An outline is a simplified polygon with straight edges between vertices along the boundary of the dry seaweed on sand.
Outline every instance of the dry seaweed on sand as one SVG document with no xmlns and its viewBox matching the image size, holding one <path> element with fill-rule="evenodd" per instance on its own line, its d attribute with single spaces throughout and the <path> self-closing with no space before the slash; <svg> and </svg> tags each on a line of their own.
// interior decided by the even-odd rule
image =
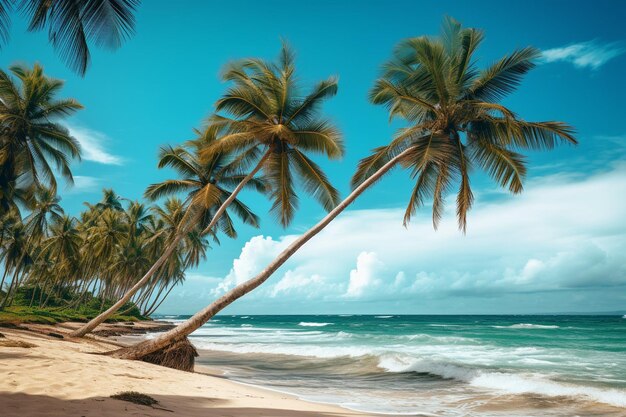
<svg viewBox="0 0 626 417">
<path fill-rule="evenodd" d="M 112 395 L 111 394 L 110 398 L 130 402 L 139 405 L 147 406 L 153 408 L 172 412 L 172 410 L 165 409 L 159 406 L 159 401 L 148 395 L 134 391 L 127 391 Z"/>
</svg>

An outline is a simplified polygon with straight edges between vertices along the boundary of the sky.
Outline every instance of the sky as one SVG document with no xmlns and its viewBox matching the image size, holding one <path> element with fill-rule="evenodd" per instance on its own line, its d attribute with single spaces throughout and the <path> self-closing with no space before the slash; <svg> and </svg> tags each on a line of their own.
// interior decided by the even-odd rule
<svg viewBox="0 0 626 417">
<path fill-rule="evenodd" d="M 626 63 L 626 3 L 615 1 L 496 2 L 336 1 L 299 2 L 259 1 L 177 3 L 149 0 L 137 10 L 136 34 L 120 49 L 112 52 L 92 48 L 92 63 L 84 79 L 66 69 L 42 33 L 27 33 L 25 21 L 14 15 L 10 41 L 0 52 L 2 69 L 14 63 L 42 63 L 47 74 L 65 81 L 63 96 L 77 98 L 86 108 L 64 122 L 83 147 L 83 161 L 72 164 L 76 185 L 60 192 L 65 211 L 77 215 L 85 202 L 97 202 L 104 186 L 129 199 L 140 199 L 147 185 L 172 177 L 173 172 L 156 168 L 158 147 L 191 139 L 193 127 L 200 127 L 227 86 L 219 80 L 220 67 L 232 60 L 245 57 L 275 58 L 283 38 L 296 50 L 299 77 L 306 86 L 332 75 L 339 76 L 339 94 L 324 105 L 323 112 L 342 130 L 347 152 L 341 162 L 317 159 L 344 197 L 349 191 L 349 180 L 358 161 L 373 148 L 387 142 L 401 124 L 390 124 L 385 109 L 368 103 L 367 93 L 396 44 L 407 37 L 438 34 L 444 15 L 485 31 L 486 39 L 477 54 L 482 67 L 519 47 L 533 46 L 543 51 L 542 59 L 514 94 L 503 103 L 527 120 L 561 120 L 575 126 L 580 146 L 565 146 L 547 153 L 529 153 L 529 170 L 523 195 L 510 196 L 478 171 L 471 175 L 477 202 L 469 214 L 467 235 L 457 231 L 452 195 L 439 231 L 432 230 L 429 207 L 424 207 L 406 229 L 402 225 L 402 215 L 411 187 L 407 173 L 397 170 L 365 194 L 254 292 L 239 300 L 224 312 L 235 314 L 511 314 L 626 310 L 626 128 L 623 123 Z M 283 230 L 268 212 L 270 205 L 262 196 L 246 193 L 241 198 L 263 219 L 259 230 L 238 223 L 238 238 L 213 247 L 200 267 L 187 273 L 186 283 L 174 290 L 158 312 L 164 314 L 191 314 L 262 269 L 276 254 L 325 214 L 320 206 L 303 194 L 293 225 Z"/>
</svg>

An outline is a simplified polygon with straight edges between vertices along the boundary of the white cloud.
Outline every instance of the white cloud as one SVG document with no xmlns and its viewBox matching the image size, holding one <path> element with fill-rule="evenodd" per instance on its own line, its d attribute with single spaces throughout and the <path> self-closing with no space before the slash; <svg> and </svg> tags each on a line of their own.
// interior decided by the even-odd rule
<svg viewBox="0 0 626 417">
<path fill-rule="evenodd" d="M 606 44 L 602 44 L 596 41 L 587 41 L 562 47 L 554 48 L 542 51 L 542 60 L 547 63 L 560 61 L 572 63 L 576 68 L 586 68 L 597 69 L 612 59 L 626 52 L 626 48 L 620 43 L 615 42 Z"/>
<path fill-rule="evenodd" d="M 123 159 L 119 156 L 109 153 L 106 149 L 106 144 L 112 140 L 103 133 L 83 127 L 74 125 L 66 125 L 71 135 L 79 141 L 82 149 L 82 158 L 85 160 L 110 165 L 123 165 Z"/>
<path fill-rule="evenodd" d="M 95 177 L 75 175 L 74 177 L 73 175 L 74 181 L 73 187 L 67 184 L 64 191 L 64 195 L 84 193 L 95 192 L 99 191 L 101 184 L 101 180 Z"/>
<path fill-rule="evenodd" d="M 279 295 L 290 295 L 291 305 L 310 300 L 357 302 L 410 302 L 417 298 L 424 300 L 451 297 L 481 297 L 579 291 L 594 290 L 611 292 L 611 287 L 626 287 L 626 260 L 623 256 L 626 242 L 626 164 L 621 163 L 604 172 L 588 176 L 552 175 L 528 183 L 524 194 L 490 202 L 479 202 L 469 215 L 469 228 L 466 237 L 457 230 L 453 210 L 449 210 L 438 232 L 432 230 L 427 209 L 422 210 L 407 230 L 401 226 L 403 208 L 350 211 L 344 213 L 296 254 L 268 282 L 245 299 L 253 303 L 263 302 Z M 215 296 L 252 277 L 297 237 L 289 234 L 278 239 L 256 236 L 246 243 L 225 280 L 212 291 Z M 557 306 L 538 306 L 546 312 Z"/>
</svg>

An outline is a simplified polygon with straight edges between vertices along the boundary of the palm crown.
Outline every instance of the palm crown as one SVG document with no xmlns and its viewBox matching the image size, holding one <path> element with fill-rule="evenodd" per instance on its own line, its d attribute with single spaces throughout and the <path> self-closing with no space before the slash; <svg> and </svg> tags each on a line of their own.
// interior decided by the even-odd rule
<svg viewBox="0 0 626 417">
<path fill-rule="evenodd" d="M 360 162 L 352 183 L 356 187 L 387 162 L 404 151 L 400 164 L 411 171 L 411 176 L 416 180 L 404 218 L 405 226 L 418 207 L 422 206 L 426 198 L 433 196 L 433 222 L 435 229 L 443 213 L 445 194 L 458 183 L 456 203 L 459 228 L 466 230 L 466 214 L 473 202 L 469 174 L 474 166 L 483 169 L 500 185 L 515 193 L 521 192 L 526 171 L 525 158 L 517 151 L 528 149 L 550 149 L 560 142 L 577 143 L 570 126 L 561 122 L 527 122 L 500 103 L 501 99 L 515 90 L 524 75 L 534 67 L 533 61 L 540 55 L 534 48 L 519 49 L 483 70 L 476 68 L 473 56 L 483 38 L 482 31 L 463 27 L 451 18 L 445 20 L 441 38 L 421 37 L 408 39 L 398 46 L 392 60 L 385 65 L 382 77 L 377 80 L 369 96 L 373 103 L 387 105 L 391 117 L 402 117 L 409 123 L 408 127 L 401 129 L 389 144 L 375 149 L 371 155 Z"/>
<path fill-rule="evenodd" d="M 12 66 L 10 70 L 20 83 L 0 69 L 0 182 L 2 206 L 6 211 L 20 191 L 44 187 L 50 189 L 53 195 L 56 191 L 57 183 L 51 162 L 68 183 L 73 183 L 73 177 L 69 166 L 71 158 L 80 159 L 80 145 L 69 133 L 67 129 L 58 123 L 60 119 L 83 108 L 75 99 L 54 99 L 63 85 L 62 81 L 46 77 L 43 73 L 43 68 L 37 64 L 31 69 L 21 66 Z"/>
<path fill-rule="evenodd" d="M 236 157 L 228 152 L 214 152 L 204 158 L 199 158 L 198 154 L 199 150 L 210 145 L 216 140 L 205 132 L 195 140 L 190 141 L 184 146 L 173 147 L 169 146 L 162 147 L 159 153 L 159 168 L 169 167 L 174 169 L 180 178 L 167 180 L 160 183 L 150 185 L 146 190 L 145 196 L 153 201 L 165 196 L 171 196 L 183 193 L 187 194 L 186 203 L 189 209 L 181 222 L 187 222 L 193 219 L 194 228 L 204 228 L 209 224 L 215 212 L 231 194 L 230 188 L 236 186 L 245 175 L 241 173 L 242 160 L 241 156 Z M 244 204 L 235 198 L 228 209 L 238 216 L 244 223 L 257 227 L 260 219 Z M 231 217 L 225 212 L 216 225 L 227 235 L 233 238 L 237 236 Z M 266 185 L 262 180 L 253 178 L 246 184 L 249 187 L 265 193 Z M 217 235 L 212 231 L 214 237 Z"/>
<path fill-rule="evenodd" d="M 235 62 L 227 66 L 223 74 L 223 80 L 234 83 L 216 104 L 217 114 L 211 117 L 209 128 L 222 135 L 214 146 L 207 147 L 203 155 L 210 158 L 213 151 L 237 150 L 248 156 L 252 152 L 261 156 L 263 174 L 269 185 L 273 204 L 271 210 L 285 227 L 293 218 L 297 203 L 294 181 L 294 172 L 304 189 L 320 202 L 327 211 L 331 209 L 339 202 L 339 195 L 319 166 L 308 157 L 307 153 L 323 154 L 332 159 L 340 158 L 344 151 L 341 135 L 336 127 L 328 120 L 319 115 L 321 102 L 337 93 L 337 81 L 334 76 L 315 85 L 310 93 L 303 95 L 295 77 L 294 54 L 284 44 L 277 64 L 259 59 L 246 59 Z"/>
</svg>

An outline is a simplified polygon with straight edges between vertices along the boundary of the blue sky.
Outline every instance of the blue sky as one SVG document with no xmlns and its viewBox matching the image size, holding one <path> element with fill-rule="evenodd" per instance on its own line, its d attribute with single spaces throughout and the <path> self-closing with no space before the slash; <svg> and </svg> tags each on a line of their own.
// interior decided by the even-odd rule
<svg viewBox="0 0 626 417">
<path fill-rule="evenodd" d="M 219 70 L 228 60 L 251 56 L 274 58 L 284 37 L 297 52 L 299 74 L 306 84 L 337 74 L 340 80 L 339 94 L 325 105 L 324 111 L 343 131 L 348 152 L 342 162 L 320 162 L 344 196 L 357 161 L 372 148 L 389 140 L 397 126 L 389 124 L 385 110 L 367 103 L 367 91 L 396 43 L 407 37 L 438 33 L 443 16 L 450 14 L 465 25 L 484 29 L 487 37 L 478 55 L 483 66 L 518 47 L 532 45 L 544 51 L 544 61 L 525 79 L 521 89 L 504 103 L 528 120 L 563 120 L 576 127 L 581 145 L 530 156 L 531 165 L 524 195 L 512 197 L 500 191 L 479 172 L 472 178 L 477 197 L 466 236 L 456 231 L 452 203 L 440 231 L 433 232 L 426 207 L 406 230 L 400 224 L 410 188 L 406 173 L 398 171 L 370 191 L 328 229 L 309 244 L 258 291 L 232 305 L 230 313 L 519 313 L 626 309 L 626 261 L 621 254 L 626 248 L 626 129 L 623 125 L 626 63 L 625 4 L 615 1 L 522 3 L 484 2 L 445 2 L 319 1 L 312 4 L 273 1 L 189 2 L 172 7 L 172 2 L 149 0 L 137 12 L 137 34 L 117 52 L 92 50 L 92 64 L 85 78 L 77 77 L 62 64 L 42 34 L 26 33 L 24 21 L 14 20 L 11 42 L 0 51 L 2 68 L 16 62 L 44 64 L 47 74 L 66 80 L 65 96 L 77 98 L 86 108 L 67 122 L 84 147 L 84 161 L 73 165 L 77 185 L 61 192 L 65 209 L 78 214 L 84 201 L 97 202 L 102 187 L 112 187 L 125 198 L 140 198 L 146 186 L 172 175 L 156 168 L 158 146 L 181 142 L 192 137 L 191 129 L 200 125 L 225 87 L 219 80 Z M 161 313 L 193 313 L 227 288 L 250 277 L 296 236 L 324 215 L 319 206 L 302 195 L 300 209 L 292 226 L 283 231 L 267 212 L 270 205 L 259 196 L 245 194 L 242 199 L 262 216 L 261 230 L 240 226 L 238 240 L 226 241 L 208 253 L 208 259 L 163 305 Z"/>
</svg>

